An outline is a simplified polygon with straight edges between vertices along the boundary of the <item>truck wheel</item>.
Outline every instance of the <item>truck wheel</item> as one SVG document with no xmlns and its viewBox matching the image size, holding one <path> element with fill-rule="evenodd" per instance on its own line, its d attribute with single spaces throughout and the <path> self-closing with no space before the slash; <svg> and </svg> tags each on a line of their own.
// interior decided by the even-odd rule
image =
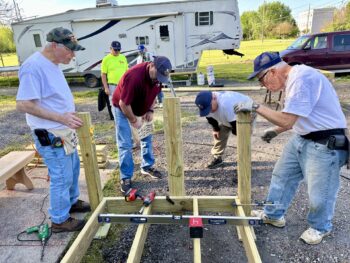
<svg viewBox="0 0 350 263">
<path fill-rule="evenodd" d="M 96 75 L 89 74 L 84 76 L 85 81 L 85 85 L 90 88 L 95 88 L 99 86 L 100 84 L 100 79 L 95 76 Z"/>
</svg>

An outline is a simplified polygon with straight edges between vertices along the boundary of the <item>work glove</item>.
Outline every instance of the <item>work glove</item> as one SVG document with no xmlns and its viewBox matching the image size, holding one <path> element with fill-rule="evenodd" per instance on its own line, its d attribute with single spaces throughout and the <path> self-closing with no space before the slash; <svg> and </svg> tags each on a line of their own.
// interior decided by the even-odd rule
<svg viewBox="0 0 350 263">
<path fill-rule="evenodd" d="M 255 112 L 258 107 L 261 106 L 253 101 L 249 100 L 249 101 L 242 102 L 235 105 L 234 108 L 235 113 L 240 112 Z"/>
<path fill-rule="evenodd" d="M 261 137 L 262 140 L 268 142 L 266 143 L 270 143 L 271 140 L 279 134 L 276 132 L 274 127 L 270 128 L 265 130 L 263 135 Z"/>
</svg>

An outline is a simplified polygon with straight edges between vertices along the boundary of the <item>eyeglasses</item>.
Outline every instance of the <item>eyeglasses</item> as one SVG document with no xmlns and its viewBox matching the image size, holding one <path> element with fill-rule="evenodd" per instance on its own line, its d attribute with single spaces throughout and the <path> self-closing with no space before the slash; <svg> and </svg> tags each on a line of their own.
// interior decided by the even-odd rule
<svg viewBox="0 0 350 263">
<path fill-rule="evenodd" d="M 64 45 L 60 43 L 57 44 L 57 45 L 64 48 L 66 51 L 74 54 L 74 51 L 70 49 Z"/>
<path fill-rule="evenodd" d="M 259 82 L 262 83 L 263 83 L 263 80 L 265 76 L 269 73 L 269 70 L 267 71 L 259 78 L 258 79 Z"/>
</svg>

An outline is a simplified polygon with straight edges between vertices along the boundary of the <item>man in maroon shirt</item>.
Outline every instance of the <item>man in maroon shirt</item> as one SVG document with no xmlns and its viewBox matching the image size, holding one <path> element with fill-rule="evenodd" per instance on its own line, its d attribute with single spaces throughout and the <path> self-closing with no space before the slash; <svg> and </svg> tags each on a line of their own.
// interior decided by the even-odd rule
<svg viewBox="0 0 350 263">
<path fill-rule="evenodd" d="M 130 124 L 137 129 L 141 127 L 144 121 L 151 122 L 153 118 L 155 99 L 158 93 L 161 91 L 162 83 L 168 83 L 169 73 L 172 68 L 171 64 L 168 58 L 161 56 L 156 56 L 153 62 L 147 62 L 139 64 L 131 68 L 124 74 L 117 87 L 113 95 L 112 101 L 115 109 L 116 136 L 118 148 L 121 183 L 121 190 L 124 194 L 132 187 L 131 183 L 131 179 L 133 175 L 134 168 L 134 164 L 132 156 L 132 137 Z M 141 138 L 141 152 L 142 156 L 141 169 L 141 173 L 149 176 L 153 179 L 158 179 L 162 175 L 153 166 L 155 162 L 152 146 L 152 133 L 144 138 Z"/>
</svg>

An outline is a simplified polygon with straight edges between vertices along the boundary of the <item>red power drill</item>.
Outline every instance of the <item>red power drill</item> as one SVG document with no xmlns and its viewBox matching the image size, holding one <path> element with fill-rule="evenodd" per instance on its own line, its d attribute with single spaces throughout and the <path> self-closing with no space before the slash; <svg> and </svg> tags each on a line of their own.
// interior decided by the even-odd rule
<svg viewBox="0 0 350 263">
<path fill-rule="evenodd" d="M 143 206 L 141 208 L 139 212 L 139 214 L 142 214 L 145 207 L 148 207 L 153 201 L 156 195 L 155 191 L 151 191 L 147 196 L 142 198 L 143 202 Z"/>
</svg>

